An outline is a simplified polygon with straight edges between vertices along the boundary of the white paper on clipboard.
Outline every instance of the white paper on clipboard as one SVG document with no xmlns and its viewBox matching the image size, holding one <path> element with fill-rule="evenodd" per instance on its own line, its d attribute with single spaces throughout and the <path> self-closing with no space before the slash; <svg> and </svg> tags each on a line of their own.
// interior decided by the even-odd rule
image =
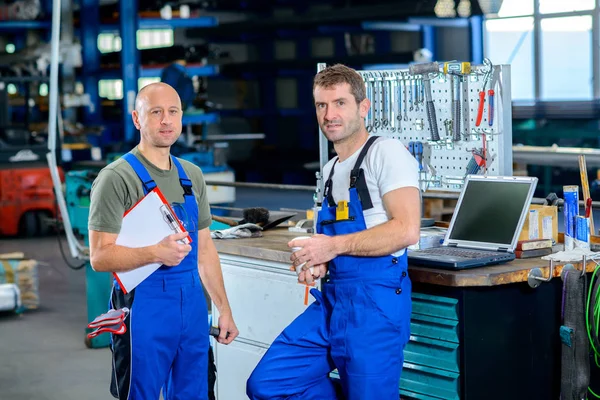
<svg viewBox="0 0 600 400">
<path fill-rule="evenodd" d="M 133 248 L 145 247 L 156 244 L 169 235 L 180 232 L 185 232 L 184 228 L 173 212 L 160 190 L 156 187 L 151 191 L 128 211 L 124 214 L 120 232 L 116 241 L 117 245 Z M 161 266 L 161 263 L 152 263 L 127 272 L 113 273 L 123 291 L 127 294 Z M 184 242 L 191 243 L 189 235 Z"/>
</svg>

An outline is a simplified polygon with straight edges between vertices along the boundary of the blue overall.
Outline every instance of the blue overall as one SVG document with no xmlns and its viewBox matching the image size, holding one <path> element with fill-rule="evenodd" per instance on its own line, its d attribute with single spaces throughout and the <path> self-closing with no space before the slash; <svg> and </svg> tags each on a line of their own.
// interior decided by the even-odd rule
<svg viewBox="0 0 600 400">
<path fill-rule="evenodd" d="M 188 229 L 192 242 L 190 252 L 179 265 L 172 267 L 162 266 L 127 295 L 115 284 L 111 298 L 110 308 L 130 307 L 131 312 L 126 321 L 127 333 L 123 335 L 112 335 L 113 369 L 111 392 L 115 398 L 138 400 L 158 400 L 162 387 L 165 400 L 208 400 L 208 382 L 207 375 L 209 343 L 208 311 L 198 272 L 197 229 Z M 184 205 L 173 208 L 180 219 L 189 227 L 198 225 L 198 208 L 192 189 L 192 184 L 178 160 L 172 156 L 171 161 L 176 165 L 184 195 Z M 145 195 L 156 186 L 147 170 L 133 154 L 129 153 L 122 157 L 131 165 L 142 182 Z"/>
<path fill-rule="evenodd" d="M 247 383 L 247 395 L 253 400 L 297 399 L 310 400 L 344 399 L 351 400 L 397 400 L 399 396 L 399 382 L 403 361 L 403 350 L 409 338 L 411 306 L 411 283 L 407 273 L 407 257 L 405 252 L 401 257 L 390 256 L 374 257 L 338 256 L 329 262 L 330 280 L 322 285 L 322 293 L 315 289 L 310 290 L 316 300 L 278 336 L 257 366 Z M 355 233 L 366 229 L 359 191 L 353 177 L 349 191 L 349 220 L 336 220 L 336 202 L 325 200 L 318 215 L 317 232 L 330 236 Z M 339 372 L 343 394 L 339 392 L 329 377 L 329 373 L 336 368 Z M 353 172 L 358 170 L 364 156 L 362 153 Z M 331 188 L 333 168 L 325 188 Z"/>
</svg>

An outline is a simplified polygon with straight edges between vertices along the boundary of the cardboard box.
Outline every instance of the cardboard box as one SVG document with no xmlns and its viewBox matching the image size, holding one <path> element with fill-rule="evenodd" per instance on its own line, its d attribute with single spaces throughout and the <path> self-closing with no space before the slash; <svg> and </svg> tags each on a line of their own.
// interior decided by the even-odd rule
<svg viewBox="0 0 600 400">
<path fill-rule="evenodd" d="M 556 206 L 535 205 L 531 204 L 526 218 L 520 235 L 518 240 L 553 239 L 554 243 L 558 243 L 558 210 Z"/>
<path fill-rule="evenodd" d="M 40 304 L 39 291 L 38 264 L 36 260 L 26 259 L 22 258 L 22 254 L 14 254 L 8 254 L 0 255 L 0 284 L 13 283 L 17 285 L 21 293 L 22 307 L 25 310 L 33 310 L 38 308 Z"/>
</svg>

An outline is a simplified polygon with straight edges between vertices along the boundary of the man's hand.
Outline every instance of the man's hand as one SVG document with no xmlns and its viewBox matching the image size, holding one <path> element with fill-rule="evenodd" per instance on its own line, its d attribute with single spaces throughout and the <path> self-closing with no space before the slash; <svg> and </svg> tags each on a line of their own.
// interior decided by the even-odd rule
<svg viewBox="0 0 600 400">
<path fill-rule="evenodd" d="M 323 264 L 321 264 L 305 269 L 304 265 L 298 276 L 298 282 L 310 285 L 316 280 L 322 278 L 327 274 L 328 268 L 327 262 Z M 293 265 L 290 269 L 295 271 L 296 270 Z"/>
<path fill-rule="evenodd" d="M 183 244 L 183 240 L 188 236 L 188 233 L 184 232 L 170 235 L 165 238 L 156 245 L 156 254 L 161 263 L 167 266 L 174 266 L 179 265 L 182 260 L 188 255 L 192 248 L 189 244 Z"/>
<path fill-rule="evenodd" d="M 307 263 L 301 268 L 305 269 L 329 262 L 338 255 L 334 238 L 326 235 L 316 234 L 309 239 L 293 240 L 288 243 L 288 247 L 301 247 L 301 249 L 293 253 L 290 259 L 293 263 L 293 266 L 296 267 L 304 263 Z"/>
<path fill-rule="evenodd" d="M 231 343 L 239 334 L 239 332 L 232 317 L 231 313 L 226 313 L 219 316 L 218 324 L 220 331 L 220 333 L 217 339 L 218 342 L 226 345 Z"/>
</svg>

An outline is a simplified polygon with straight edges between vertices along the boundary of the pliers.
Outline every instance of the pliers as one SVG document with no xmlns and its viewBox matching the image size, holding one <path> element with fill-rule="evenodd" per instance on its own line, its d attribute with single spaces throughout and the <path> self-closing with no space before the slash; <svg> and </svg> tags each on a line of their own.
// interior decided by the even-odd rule
<svg viewBox="0 0 600 400">
<path fill-rule="evenodd" d="M 419 164 L 419 170 L 422 171 L 423 169 L 422 158 L 423 160 L 423 143 L 419 141 L 410 141 L 409 144 L 408 149 L 411 155 L 413 155 L 418 162 Z"/>
<path fill-rule="evenodd" d="M 483 115 L 483 111 L 485 100 L 486 88 L 489 82 L 491 84 L 492 77 L 493 71 L 493 65 L 489 59 L 485 57 L 483 64 L 487 66 L 487 70 L 484 74 L 484 82 L 482 90 L 479 93 L 479 98 L 478 109 L 477 113 L 476 126 L 479 127 L 481 123 Z M 494 109 L 494 97 L 495 93 L 492 87 L 487 91 L 489 104 L 488 107 L 488 124 L 490 127 L 493 126 Z"/>
</svg>

